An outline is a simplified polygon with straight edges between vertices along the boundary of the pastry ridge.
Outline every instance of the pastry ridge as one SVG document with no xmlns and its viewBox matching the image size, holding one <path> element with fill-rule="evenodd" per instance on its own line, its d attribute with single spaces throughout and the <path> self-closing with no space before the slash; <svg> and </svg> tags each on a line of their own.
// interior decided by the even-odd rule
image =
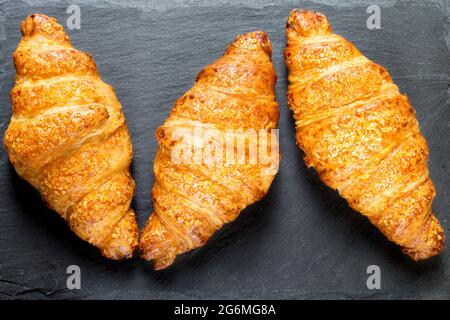
<svg viewBox="0 0 450 320">
<path fill-rule="evenodd" d="M 226 223 L 233 221 L 244 208 L 265 196 L 278 169 L 279 155 L 277 149 L 274 162 L 275 170 L 264 171 L 271 165 L 262 164 L 216 163 L 212 165 L 205 163 L 177 163 L 173 161 L 171 155 L 175 147 L 187 139 L 183 136 L 180 141 L 176 136 L 177 130 L 187 130 L 190 134 L 197 128 L 217 130 L 218 136 L 212 140 L 219 144 L 223 144 L 230 130 L 243 130 L 234 132 L 234 137 L 249 139 L 246 129 L 261 130 L 268 135 L 277 125 L 279 113 L 274 91 L 276 76 L 271 60 L 271 45 L 265 33 L 259 30 L 239 36 L 228 47 L 223 56 L 202 70 L 197 76 L 195 85 L 177 100 L 167 120 L 155 131 L 159 146 L 154 163 L 155 183 L 152 190 L 154 209 L 143 231 L 140 243 L 141 254 L 144 259 L 153 260 L 155 270 L 164 269 L 173 263 L 177 255 L 204 245 L 212 235 Z M 187 143 L 189 148 L 193 147 L 194 141 Z"/>
<path fill-rule="evenodd" d="M 2 142 L 17 173 L 37 189 L 48 206 L 60 215 L 80 238 L 98 247 L 104 256 L 111 259 L 131 258 L 138 245 L 138 228 L 134 213 L 130 206 L 135 187 L 129 168 L 132 157 L 132 145 L 121 107 L 112 88 L 102 81 L 91 56 L 74 48 L 63 28 L 54 18 L 39 14 L 34 14 L 27 17 L 21 24 L 22 39 L 13 55 L 16 72 L 15 85 L 11 91 L 12 117 Z"/>
<path fill-rule="evenodd" d="M 436 191 L 429 175 L 427 163 L 428 149 L 426 142 L 420 131 L 413 107 L 393 82 L 387 70 L 363 56 L 354 45 L 342 37 L 334 34 L 326 16 L 314 11 L 294 9 L 289 16 L 286 26 L 287 45 L 285 51 L 285 58 L 288 69 L 289 84 L 287 98 L 295 120 L 297 145 L 304 151 L 306 166 L 315 168 L 324 183 L 339 192 L 352 208 L 364 215 L 390 240 L 401 246 L 403 251 L 414 260 L 425 259 L 440 253 L 444 247 L 444 231 L 430 208 Z"/>
</svg>

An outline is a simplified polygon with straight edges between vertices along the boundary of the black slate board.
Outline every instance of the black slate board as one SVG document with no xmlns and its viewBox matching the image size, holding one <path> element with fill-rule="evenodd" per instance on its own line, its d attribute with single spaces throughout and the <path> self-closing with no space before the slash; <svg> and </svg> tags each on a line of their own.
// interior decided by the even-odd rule
<svg viewBox="0 0 450 320">
<path fill-rule="evenodd" d="M 306 169 L 295 143 L 293 122 L 285 98 L 287 84 L 283 53 L 285 44 L 284 27 L 289 11 L 296 6 L 320 10 L 327 14 L 336 32 L 353 41 L 368 57 L 385 66 L 416 108 L 421 127 L 430 147 L 430 170 L 438 192 L 433 207 L 448 234 L 449 194 L 449 100 L 450 66 L 449 3 L 445 1 L 381 1 L 381 30 L 370 30 L 366 27 L 367 7 L 377 1 L 331 1 L 309 2 L 256 0 L 252 1 L 156 1 L 80 0 L 81 29 L 68 31 L 75 46 L 93 54 L 104 79 L 114 87 L 126 114 L 134 146 L 133 172 L 137 187 L 134 204 L 141 228 L 152 210 L 150 191 L 153 181 L 153 159 L 156 148 L 154 132 L 168 114 L 174 101 L 193 84 L 197 72 L 220 56 L 237 34 L 260 29 L 266 30 L 273 44 L 273 59 L 278 76 L 277 93 L 281 114 L 279 123 L 282 161 L 279 173 L 267 197 L 244 212 L 237 221 L 227 226 L 203 248 L 185 256 L 169 269 L 158 273 L 152 271 L 149 264 L 137 258 L 123 262 L 106 261 L 95 249 L 72 234 L 64 221 L 44 206 L 36 192 L 16 175 L 2 149 L 0 167 L 0 299 L 23 298 L 56 299 L 65 298 L 301 298 L 450 298 L 450 252 L 425 262 L 415 263 L 402 255 L 396 246 L 390 243 L 363 217 L 353 212 L 337 194 L 320 183 L 314 171 Z M 11 56 L 20 39 L 19 24 L 26 15 L 37 12 L 55 16 L 65 24 L 68 1 L 0 1 L 0 124 L 2 137 L 11 115 L 9 93 L 13 85 L 14 73 Z M 366 268 L 373 264 L 381 266 L 382 290 L 368 290 Z M 66 269 L 70 264 L 81 267 L 81 290 L 68 290 Z"/>
</svg>

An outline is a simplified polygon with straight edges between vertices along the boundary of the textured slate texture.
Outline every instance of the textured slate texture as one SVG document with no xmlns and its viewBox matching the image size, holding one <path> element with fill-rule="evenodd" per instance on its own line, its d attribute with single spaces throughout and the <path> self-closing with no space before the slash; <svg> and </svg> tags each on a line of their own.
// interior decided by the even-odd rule
<svg viewBox="0 0 450 320">
<path fill-rule="evenodd" d="M 92 53 L 105 80 L 114 87 L 126 113 L 134 145 L 133 173 L 138 185 L 134 204 L 141 228 L 151 211 L 150 189 L 153 182 L 152 163 L 156 148 L 154 132 L 168 114 L 174 101 L 193 84 L 197 72 L 220 56 L 228 43 L 238 34 L 258 29 L 267 31 L 273 44 L 273 59 L 278 76 L 277 96 L 280 106 L 280 139 L 283 158 L 279 173 L 267 197 L 244 212 L 238 220 L 225 228 L 205 247 L 183 257 L 170 270 L 154 273 L 147 263 L 137 258 L 124 262 L 111 262 L 102 258 L 94 248 L 78 239 L 60 218 L 44 206 L 38 194 L 26 183 L 18 178 L 8 162 L 4 149 L 0 153 L 0 298 L 107 298 L 386 298 L 450 298 L 450 251 L 430 261 L 415 263 L 402 255 L 396 246 L 390 243 L 364 218 L 353 212 L 337 194 L 320 183 L 314 171 L 306 169 L 295 143 L 293 122 L 285 100 L 287 82 L 283 54 L 285 44 L 284 27 L 288 12 L 296 6 L 321 10 L 328 15 L 336 32 L 350 39 L 370 58 L 385 66 L 416 108 L 421 127 L 430 147 L 430 172 L 437 188 L 434 210 L 449 233 L 449 102 L 450 64 L 449 3 L 442 1 L 381 1 L 381 30 L 367 30 L 367 6 L 377 1 L 332 1 L 308 2 L 256 0 L 217 1 L 98 1 L 77 1 L 81 8 L 81 30 L 68 31 L 76 47 Z M 13 85 L 14 73 L 11 56 L 20 38 L 19 23 L 26 15 L 38 12 L 55 16 L 65 24 L 68 1 L 0 1 L 0 128 L 2 137 L 11 115 L 9 93 Z M 66 285 L 66 267 L 73 264 L 81 267 L 81 290 L 67 290 Z M 379 265 L 382 273 L 382 290 L 368 290 L 366 268 L 373 264 Z"/>
</svg>

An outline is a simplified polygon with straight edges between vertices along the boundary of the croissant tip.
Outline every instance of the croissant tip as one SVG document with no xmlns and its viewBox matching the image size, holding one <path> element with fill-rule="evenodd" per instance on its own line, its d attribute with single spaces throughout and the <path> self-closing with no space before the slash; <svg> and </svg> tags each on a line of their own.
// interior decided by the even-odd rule
<svg viewBox="0 0 450 320">
<path fill-rule="evenodd" d="M 414 248 L 404 248 L 401 250 L 415 261 L 424 260 L 440 254 L 444 250 L 445 246 L 445 236 L 444 232 L 437 219 L 433 216 L 431 227 L 427 229 L 428 235 L 421 243 L 420 241 L 418 246 Z"/>
<path fill-rule="evenodd" d="M 140 257 L 145 260 L 153 263 L 153 270 L 158 271 L 160 271 L 167 268 L 172 265 L 175 259 L 175 257 L 171 257 L 173 256 L 162 258 L 164 257 L 158 257 L 155 253 L 150 250 L 146 250 L 145 246 L 141 246 L 141 250 Z"/>
<path fill-rule="evenodd" d="M 402 250 L 405 254 L 409 256 L 412 260 L 416 261 L 416 262 L 428 259 L 438 255 L 444 250 L 444 245 L 443 244 L 437 246 L 433 248 L 427 248 L 419 250 L 415 249 L 406 248 Z"/>
<path fill-rule="evenodd" d="M 133 245 L 129 246 L 125 245 L 118 245 L 120 246 L 111 247 L 101 248 L 101 252 L 103 256 L 111 260 L 122 260 L 129 259 L 133 258 L 137 250 L 137 245 Z"/>
<path fill-rule="evenodd" d="M 272 48 L 271 43 L 267 35 L 267 33 L 261 30 L 256 30 L 256 31 L 245 33 L 238 36 L 236 38 L 230 46 L 236 47 L 243 48 L 250 50 L 255 49 L 264 51 L 267 55 L 271 56 L 272 52 Z"/>
<path fill-rule="evenodd" d="M 310 10 L 300 9 L 297 8 L 292 10 L 289 16 L 286 26 L 287 31 L 291 30 L 296 31 L 299 36 L 304 37 L 322 35 L 331 34 L 332 30 L 331 26 L 326 16 L 319 12 Z"/>
<path fill-rule="evenodd" d="M 166 269 L 173 264 L 171 263 L 159 263 L 158 261 L 154 261 L 153 264 L 153 270 L 156 271 L 161 271 Z"/>
<path fill-rule="evenodd" d="M 21 22 L 20 29 L 23 36 L 26 37 L 32 36 L 36 34 L 41 34 L 56 41 L 63 42 L 68 42 L 69 39 L 63 28 L 61 24 L 59 24 L 56 18 L 48 16 L 44 14 L 32 14 L 28 16 Z"/>
<path fill-rule="evenodd" d="M 33 14 L 29 15 L 21 22 L 20 29 L 23 36 L 27 36 L 31 35 L 42 25 L 51 23 L 51 19 L 53 19 L 48 16 L 43 14 Z M 56 19 L 52 18 L 54 19 L 57 23 Z"/>
</svg>

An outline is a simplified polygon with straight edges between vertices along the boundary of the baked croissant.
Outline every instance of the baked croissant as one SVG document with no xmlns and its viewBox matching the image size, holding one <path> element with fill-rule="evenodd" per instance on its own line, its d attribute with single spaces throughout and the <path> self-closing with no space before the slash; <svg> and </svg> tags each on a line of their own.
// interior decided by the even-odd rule
<svg viewBox="0 0 450 320">
<path fill-rule="evenodd" d="M 406 96 L 401 94 L 386 70 L 363 56 L 350 42 L 334 33 L 327 19 L 323 14 L 310 11 L 292 10 L 286 25 L 287 44 L 285 58 L 289 73 L 288 102 L 295 119 L 297 144 L 304 151 L 306 165 L 316 169 L 322 181 L 346 199 L 351 207 L 365 216 L 390 240 L 401 246 L 404 252 L 415 260 L 425 259 L 440 253 L 444 246 L 444 233 L 431 208 L 435 190 L 429 175 L 427 165 L 428 150 L 426 142 L 420 132 L 415 113 Z"/>
<path fill-rule="evenodd" d="M 279 113 L 274 91 L 276 76 L 271 60 L 271 44 L 264 32 L 258 31 L 238 36 L 225 52 L 224 56 L 208 66 L 198 74 L 195 85 L 177 100 L 169 117 L 155 133 L 159 144 L 154 165 L 155 182 L 152 191 L 154 210 L 143 231 L 140 244 L 142 258 L 153 261 L 156 270 L 165 268 L 172 264 L 177 255 L 204 245 L 214 232 L 225 224 L 234 220 L 244 208 L 265 196 L 278 169 L 279 157 L 277 140 L 273 138 L 273 130 L 277 125 Z M 247 158 L 250 153 L 249 141 L 252 130 L 267 135 L 266 144 L 262 143 L 263 139 L 258 139 L 258 148 L 269 150 L 271 161 L 236 161 L 213 160 L 216 153 L 204 153 L 211 144 L 221 147 L 225 144 L 227 139 L 237 139 L 243 143 L 233 146 L 232 153 L 238 153 L 237 148 L 241 147 Z M 203 156 L 202 161 L 180 161 L 173 157 L 180 145 L 188 153 L 198 148 Z M 215 136 L 196 135 L 196 130 L 207 132 L 216 132 Z"/>
<path fill-rule="evenodd" d="M 2 142 L 17 173 L 37 189 L 49 207 L 59 213 L 78 236 L 99 248 L 104 256 L 111 259 L 131 258 L 138 244 L 138 228 L 134 213 L 130 206 L 135 187 L 129 169 L 132 158 L 132 148 L 130 138 L 121 107 L 112 88 L 101 80 L 91 56 L 73 48 L 67 35 L 56 19 L 43 15 L 35 14 L 27 17 L 21 24 L 22 39 L 13 57 L 16 70 L 16 81 L 11 93 L 13 115 Z"/>
</svg>

